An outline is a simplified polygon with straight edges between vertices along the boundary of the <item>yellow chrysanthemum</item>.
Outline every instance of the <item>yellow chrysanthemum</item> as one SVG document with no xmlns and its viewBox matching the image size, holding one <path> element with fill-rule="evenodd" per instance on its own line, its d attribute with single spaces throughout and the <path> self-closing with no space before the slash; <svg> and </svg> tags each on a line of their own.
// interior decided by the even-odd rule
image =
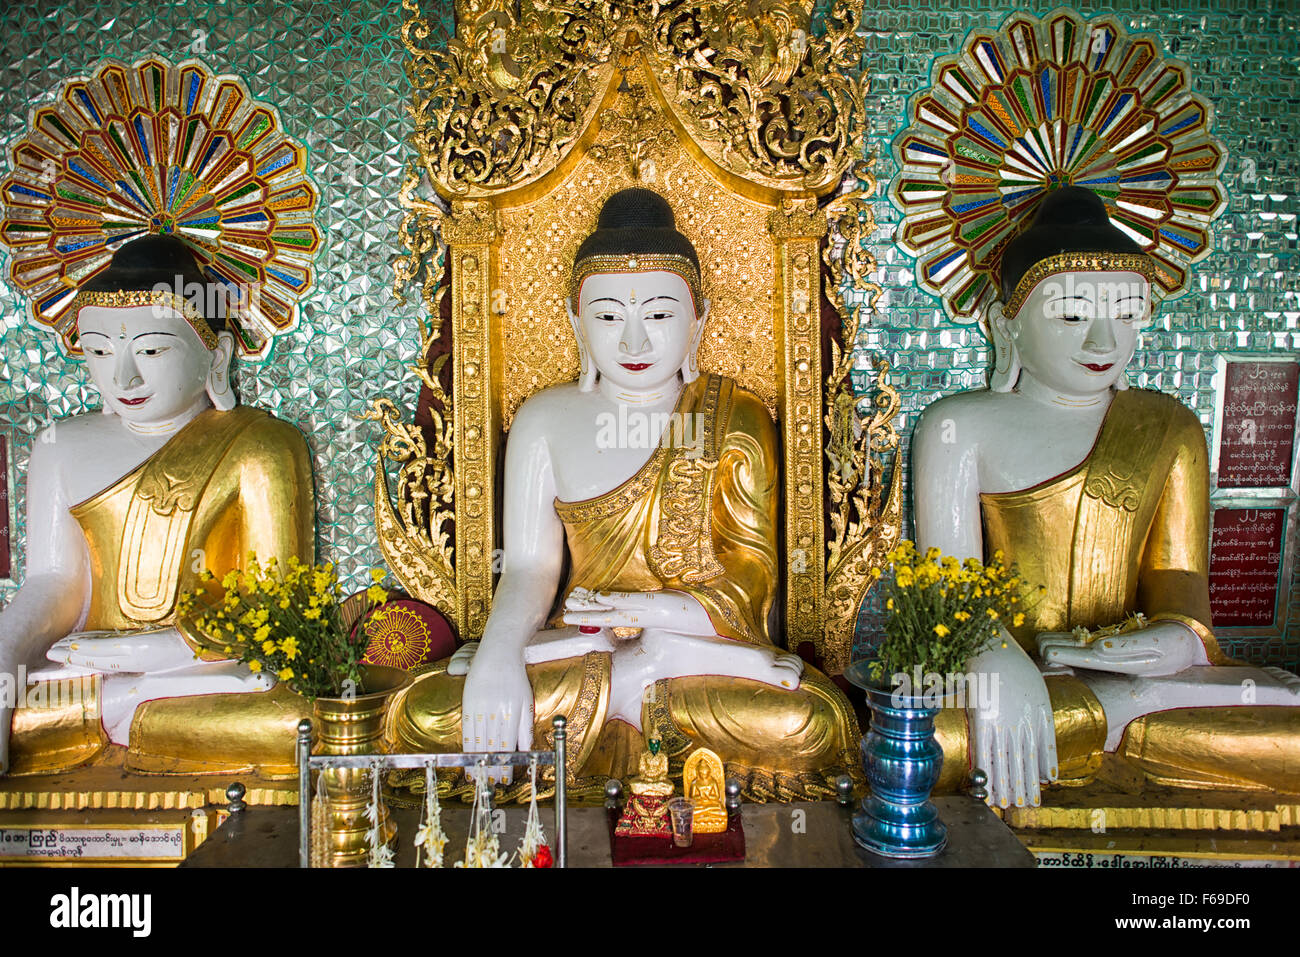
<svg viewBox="0 0 1300 957">
<path fill-rule="evenodd" d="M 950 630 L 944 624 L 940 623 L 935 625 L 933 629 L 934 633 L 940 637 L 946 637 L 950 634 Z"/>
<path fill-rule="evenodd" d="M 262 671 L 263 668 L 262 661 L 254 659 L 248 663 L 249 670 L 254 673 L 258 673 Z"/>
<path fill-rule="evenodd" d="M 1024 613 L 1016 613 L 1013 618 L 1013 627 L 1019 627 L 1023 625 L 1026 617 Z"/>
<path fill-rule="evenodd" d="M 280 643 L 280 649 L 284 654 L 288 660 L 292 661 L 298 656 L 299 652 L 297 640 L 296 636 L 289 636 Z"/>
<path fill-rule="evenodd" d="M 285 681 L 291 680 L 294 676 L 294 670 L 290 667 L 287 666 L 279 671 L 277 676 L 280 680 Z"/>
<path fill-rule="evenodd" d="M 276 649 L 276 645 L 274 641 L 268 639 L 262 641 L 262 650 L 263 654 L 269 655 L 274 653 Z"/>
</svg>

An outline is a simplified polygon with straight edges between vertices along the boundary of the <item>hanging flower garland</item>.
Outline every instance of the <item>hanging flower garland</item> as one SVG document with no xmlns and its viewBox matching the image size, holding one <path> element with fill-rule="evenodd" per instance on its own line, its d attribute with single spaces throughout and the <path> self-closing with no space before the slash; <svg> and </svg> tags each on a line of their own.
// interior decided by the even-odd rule
<svg viewBox="0 0 1300 957">
<path fill-rule="evenodd" d="M 441 819 L 441 808 L 437 793 L 437 783 L 433 765 L 426 764 L 425 775 L 425 800 L 421 825 L 417 831 L 414 840 L 416 851 L 416 867 L 439 868 L 443 866 L 445 850 L 449 840 L 442 826 Z"/>
</svg>

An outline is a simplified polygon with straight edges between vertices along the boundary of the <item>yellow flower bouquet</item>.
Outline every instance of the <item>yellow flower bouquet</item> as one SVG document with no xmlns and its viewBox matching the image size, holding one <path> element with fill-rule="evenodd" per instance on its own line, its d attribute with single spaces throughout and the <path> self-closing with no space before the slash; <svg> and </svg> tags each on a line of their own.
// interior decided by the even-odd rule
<svg viewBox="0 0 1300 957">
<path fill-rule="evenodd" d="M 872 578 L 884 580 L 885 618 L 883 635 L 871 664 L 871 676 L 877 683 L 890 676 L 919 670 L 925 674 L 947 675 L 964 671 L 970 658 L 987 648 L 999 633 L 999 625 L 1018 627 L 1024 622 L 1024 607 L 1033 593 L 1021 580 L 1015 566 L 1008 566 L 999 550 L 986 565 L 974 557 L 962 561 L 932 548 L 922 556 L 911 541 L 904 540 L 887 557 L 891 567 L 888 575 L 874 568 Z"/>
<path fill-rule="evenodd" d="M 201 587 L 181 597 L 178 604 L 178 627 L 201 648 L 243 661 L 255 673 L 267 673 L 286 683 L 289 689 L 311 700 L 320 697 L 336 698 L 363 694 L 364 667 L 361 661 L 368 641 L 362 629 L 345 629 L 340 613 L 339 585 L 333 564 L 307 565 L 292 556 L 283 568 L 274 557 L 262 566 L 250 552 L 245 570 L 231 570 L 219 579 L 209 570 L 200 574 Z M 372 584 L 366 592 L 368 609 L 386 601 L 389 593 L 382 587 L 383 569 L 371 569 Z"/>
</svg>

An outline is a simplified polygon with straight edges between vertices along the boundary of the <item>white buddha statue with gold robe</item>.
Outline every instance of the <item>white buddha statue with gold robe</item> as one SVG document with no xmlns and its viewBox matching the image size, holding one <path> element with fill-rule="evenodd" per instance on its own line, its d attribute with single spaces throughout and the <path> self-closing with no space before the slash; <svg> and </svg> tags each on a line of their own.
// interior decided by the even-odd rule
<svg viewBox="0 0 1300 957">
<path fill-rule="evenodd" d="M 1152 260 L 1109 221 L 1102 200 L 1086 189 L 1066 186 L 1045 198 L 1031 226 L 1009 243 L 1000 260 L 1001 299 L 989 318 L 997 358 L 990 389 L 953 394 L 929 406 L 914 436 L 915 521 L 918 544 L 961 557 L 1003 552 L 1028 585 L 1046 587 L 1023 624 L 968 665 L 998 678 L 995 706 L 940 712 L 935 731 L 945 750 L 944 781 L 958 785 L 973 766 L 988 773 L 992 804 L 1038 805 L 1041 783 L 1084 784 L 1097 772 L 1104 752 L 1117 753 L 1161 785 L 1300 792 L 1300 680 L 1277 670 L 1246 667 L 1225 658 L 1213 636 L 1208 589 L 1209 475 L 1204 431 L 1196 416 L 1171 395 L 1128 388 L 1124 376 L 1151 311 Z M 1078 634 L 1121 626 L 1107 635 Z"/>
<path fill-rule="evenodd" d="M 0 617 L 0 673 L 29 679 L 8 702 L 0 700 L 0 770 L 16 773 L 51 773 L 99 759 L 119 745 L 127 769 L 157 773 L 257 771 L 293 775 L 295 724 L 307 711 L 302 700 L 236 661 L 222 659 L 191 644 L 175 626 L 177 597 L 195 588 L 205 568 L 220 577 L 255 553 L 259 561 L 313 560 L 314 512 L 310 458 L 300 432 L 262 411 L 237 405 L 229 380 L 234 340 L 215 311 L 209 286 L 186 245 L 173 237 L 151 236 L 123 245 L 106 269 L 82 286 L 74 302 L 81 348 L 104 409 L 57 421 L 34 442 L 27 476 L 26 579 Z"/>
<path fill-rule="evenodd" d="M 661 196 L 632 188 L 611 196 L 575 258 L 570 314 L 582 355 L 581 379 L 542 390 L 523 403 L 511 426 L 504 459 L 504 565 L 483 637 L 436 666 L 393 702 L 388 728 L 394 747 L 407 751 L 528 749 L 557 713 L 567 715 L 573 784 L 599 792 L 607 778 L 633 776 L 646 737 L 658 737 L 676 767 L 698 746 L 713 749 L 750 794 L 765 798 L 833 796 L 833 776 L 855 766 L 858 730 L 847 700 L 829 680 L 775 646 L 770 624 L 778 579 L 778 452 L 775 426 L 760 400 L 725 377 L 698 373 L 694 357 L 709 305 L 700 294 L 698 257 Z M 629 423 L 625 433 L 610 441 L 609 423 Z M 561 588 L 567 552 L 569 575 Z"/>
</svg>

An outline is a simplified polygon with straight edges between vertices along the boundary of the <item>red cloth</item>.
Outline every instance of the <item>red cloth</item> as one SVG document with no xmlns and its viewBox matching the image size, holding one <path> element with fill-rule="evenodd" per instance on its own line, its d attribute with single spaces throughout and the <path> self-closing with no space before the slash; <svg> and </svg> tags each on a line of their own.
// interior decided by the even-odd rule
<svg viewBox="0 0 1300 957">
<path fill-rule="evenodd" d="M 406 597 L 396 597 L 374 610 L 355 625 L 353 629 L 363 629 L 367 639 L 367 649 L 362 659 L 366 663 L 400 668 L 408 671 L 421 665 L 448 657 L 454 652 L 456 645 L 450 624 L 437 609 L 426 603 Z"/>
<path fill-rule="evenodd" d="M 614 831 L 622 813 L 616 808 L 607 811 L 613 866 L 660 866 L 670 864 L 710 864 L 745 860 L 745 843 L 743 825 L 739 810 L 730 814 L 727 831 L 721 833 L 693 835 L 692 845 L 688 847 L 677 847 L 671 838 L 617 836 Z"/>
</svg>

